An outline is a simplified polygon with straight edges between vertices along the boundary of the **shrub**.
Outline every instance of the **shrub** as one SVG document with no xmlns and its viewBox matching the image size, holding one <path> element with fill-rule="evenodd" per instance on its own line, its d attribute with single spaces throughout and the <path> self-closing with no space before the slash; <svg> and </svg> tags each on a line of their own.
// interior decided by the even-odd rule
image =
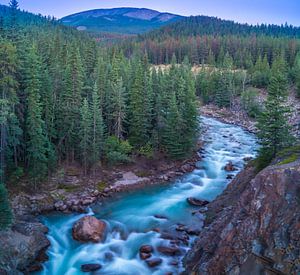
<svg viewBox="0 0 300 275">
<path fill-rule="evenodd" d="M 120 163 L 125 163 L 130 161 L 130 159 L 129 155 L 132 151 L 132 147 L 128 141 L 123 141 L 114 136 L 111 136 L 106 140 L 104 148 L 106 158 L 109 163 L 114 165 Z"/>
<path fill-rule="evenodd" d="M 139 150 L 139 154 L 148 158 L 153 158 L 154 154 L 153 148 L 151 144 L 148 142 L 146 145 L 142 146 Z"/>
<path fill-rule="evenodd" d="M 261 107 L 258 98 L 259 94 L 256 88 L 250 88 L 246 90 L 241 94 L 241 98 L 242 104 L 244 109 L 250 117 L 256 118 L 260 113 L 261 111 Z"/>
</svg>

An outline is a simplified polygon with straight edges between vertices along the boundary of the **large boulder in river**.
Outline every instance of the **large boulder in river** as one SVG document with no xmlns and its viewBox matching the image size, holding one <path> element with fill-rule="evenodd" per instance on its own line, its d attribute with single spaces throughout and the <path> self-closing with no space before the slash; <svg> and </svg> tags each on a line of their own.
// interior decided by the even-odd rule
<svg viewBox="0 0 300 275">
<path fill-rule="evenodd" d="M 106 232 L 107 226 L 105 222 L 98 219 L 92 216 L 86 216 L 77 221 L 73 226 L 72 233 L 74 239 L 81 242 L 95 242 L 95 243 L 104 241 L 106 236 Z"/>
<path fill-rule="evenodd" d="M 197 206 L 202 207 L 207 205 L 208 203 L 209 205 L 209 201 L 203 200 L 198 199 L 190 197 L 191 198 L 187 198 L 187 202 L 191 205 L 193 206 Z"/>
</svg>

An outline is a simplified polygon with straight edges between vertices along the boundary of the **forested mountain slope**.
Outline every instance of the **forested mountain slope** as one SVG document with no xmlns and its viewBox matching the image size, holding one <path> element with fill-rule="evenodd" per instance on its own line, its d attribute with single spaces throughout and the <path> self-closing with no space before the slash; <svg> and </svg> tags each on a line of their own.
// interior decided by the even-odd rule
<svg viewBox="0 0 300 275">
<path fill-rule="evenodd" d="M 106 32 L 126 34 L 137 34 L 144 33 L 170 23 L 174 22 L 183 18 L 182 16 L 169 13 L 161 13 L 157 11 L 148 9 L 128 8 L 115 8 L 113 9 L 99 9 L 82 12 L 64 17 L 60 21 L 66 25 L 75 27 L 79 30 L 86 30 L 92 32 Z"/>
<path fill-rule="evenodd" d="M 235 67 L 248 69 L 257 62 L 258 56 L 262 58 L 266 55 L 270 63 L 274 56 L 284 52 L 287 60 L 289 64 L 293 64 L 296 54 L 299 50 L 299 46 L 300 28 L 287 25 L 280 26 L 272 25 L 264 25 L 254 26 L 236 23 L 232 21 L 218 19 L 213 17 L 198 16 L 184 19 L 141 36 L 138 39 L 125 41 L 121 47 L 125 49 L 125 54 L 130 55 L 134 49 L 139 49 L 142 51 L 147 51 L 151 62 L 157 64 L 170 63 L 174 53 L 178 62 L 181 63 L 185 56 L 188 56 L 190 61 L 194 64 L 199 64 L 222 65 L 226 52 L 232 57 Z"/>
</svg>

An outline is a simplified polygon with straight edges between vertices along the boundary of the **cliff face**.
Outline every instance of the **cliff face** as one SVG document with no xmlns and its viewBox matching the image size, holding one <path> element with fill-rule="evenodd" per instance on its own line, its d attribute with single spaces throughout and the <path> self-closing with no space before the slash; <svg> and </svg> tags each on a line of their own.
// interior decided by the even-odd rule
<svg viewBox="0 0 300 275">
<path fill-rule="evenodd" d="M 188 274 L 299 274 L 300 270 L 300 159 L 292 163 L 281 165 L 275 164 L 264 169 L 260 173 L 256 174 L 253 168 L 249 166 L 235 178 L 222 195 L 208 206 L 207 219 L 207 225 L 200 234 L 198 239 L 185 258 L 185 264 Z"/>
</svg>

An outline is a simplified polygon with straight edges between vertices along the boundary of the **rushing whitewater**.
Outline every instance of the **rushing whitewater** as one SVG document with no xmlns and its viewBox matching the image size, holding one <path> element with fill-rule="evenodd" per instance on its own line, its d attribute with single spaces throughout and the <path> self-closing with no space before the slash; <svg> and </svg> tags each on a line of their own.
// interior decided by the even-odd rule
<svg viewBox="0 0 300 275">
<path fill-rule="evenodd" d="M 185 201 L 189 196 L 205 200 L 212 200 L 221 193 L 230 181 L 227 178 L 228 174 L 234 175 L 243 168 L 245 158 L 255 156 L 257 147 L 256 139 L 253 135 L 236 126 L 225 124 L 211 118 L 202 118 L 202 124 L 204 129 L 203 138 L 206 142 L 202 152 L 203 160 L 197 163 L 197 169 L 174 182 L 164 186 L 150 188 L 121 195 L 101 204 L 96 205 L 90 209 L 89 214 L 106 221 L 109 226 L 109 232 L 105 243 L 95 244 L 81 244 L 72 239 L 71 229 L 74 222 L 85 215 L 74 214 L 70 215 L 54 214 L 43 218 L 44 223 L 49 227 L 49 238 L 51 246 L 48 252 L 49 260 L 44 266 L 44 270 L 39 274 L 66 274 L 70 275 L 83 274 L 80 270 L 81 265 L 93 263 L 101 264 L 102 268 L 93 274 L 118 275 L 132 275 L 163 274 L 170 272 L 177 274 L 183 270 L 181 263 L 182 256 L 172 257 L 165 256 L 155 250 L 152 256 L 156 258 L 160 258 L 164 261 L 156 268 L 149 268 L 145 261 L 140 260 L 139 249 L 142 245 L 149 244 L 156 248 L 161 245 L 166 246 L 170 245 L 170 241 L 162 238 L 161 234 L 155 231 L 168 233 L 175 232 L 178 224 L 183 224 L 195 228 L 201 228 L 202 220 L 201 215 L 193 215 L 194 208 Z M 225 171 L 224 167 L 230 160 L 238 170 L 229 173 Z M 190 237 L 189 242 L 185 245 L 181 244 L 182 253 L 188 249 L 194 238 Z"/>
</svg>

